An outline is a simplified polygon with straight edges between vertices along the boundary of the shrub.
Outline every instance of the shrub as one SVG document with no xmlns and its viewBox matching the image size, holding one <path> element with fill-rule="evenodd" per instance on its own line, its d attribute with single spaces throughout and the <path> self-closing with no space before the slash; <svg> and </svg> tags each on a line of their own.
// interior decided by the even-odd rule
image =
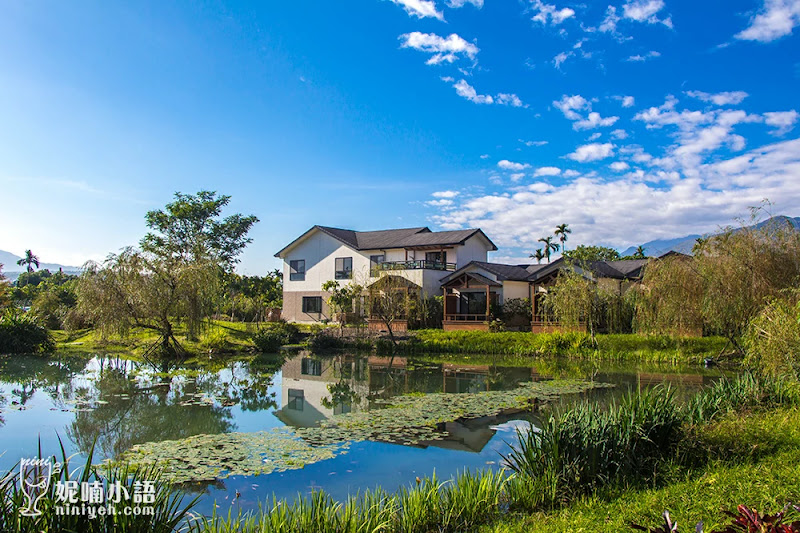
<svg viewBox="0 0 800 533">
<path fill-rule="evenodd" d="M 311 335 L 308 340 L 309 349 L 314 353 L 323 353 L 342 348 L 343 343 L 342 343 L 341 339 L 334 337 L 323 332 L 319 332 Z"/>
<path fill-rule="evenodd" d="M 759 370 L 776 376 L 783 375 L 789 375 L 796 379 L 800 379 L 800 324 L 797 317 L 800 312 L 800 290 L 793 290 L 770 302 L 750 323 L 744 338 L 744 344 L 747 356 L 746 360 L 750 365 Z"/>
<path fill-rule="evenodd" d="M 26 353 L 49 352 L 55 349 L 55 345 L 48 330 L 44 327 L 31 315 L 15 309 L 8 309 L 0 319 L 0 353 Z"/>
<path fill-rule="evenodd" d="M 252 336 L 252 340 L 259 351 L 266 353 L 273 353 L 279 351 L 281 346 L 297 342 L 299 335 L 299 328 L 294 324 L 286 322 L 278 322 L 258 331 Z"/>
</svg>

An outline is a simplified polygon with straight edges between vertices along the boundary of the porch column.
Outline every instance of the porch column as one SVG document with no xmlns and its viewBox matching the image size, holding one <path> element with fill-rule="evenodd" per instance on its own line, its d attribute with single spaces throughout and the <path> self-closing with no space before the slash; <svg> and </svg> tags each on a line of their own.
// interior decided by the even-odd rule
<svg viewBox="0 0 800 533">
<path fill-rule="evenodd" d="M 487 283 L 486 288 L 486 314 L 487 320 L 488 320 L 490 313 L 490 287 Z"/>
<path fill-rule="evenodd" d="M 536 293 L 536 285 L 534 284 L 533 283 L 532 288 L 533 288 L 531 297 L 532 313 L 532 321 L 536 321 L 537 314 Z"/>
<path fill-rule="evenodd" d="M 445 320 L 446 322 L 447 312 L 447 288 L 443 286 L 443 324 Z"/>
</svg>

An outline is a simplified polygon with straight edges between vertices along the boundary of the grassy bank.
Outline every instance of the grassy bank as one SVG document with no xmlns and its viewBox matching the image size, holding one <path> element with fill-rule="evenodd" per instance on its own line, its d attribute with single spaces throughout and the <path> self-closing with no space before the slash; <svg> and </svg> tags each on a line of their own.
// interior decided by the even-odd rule
<svg viewBox="0 0 800 533">
<path fill-rule="evenodd" d="M 501 521 L 479 530 L 483 533 L 503 533 L 574 532 L 585 531 L 614 533 L 630 531 L 629 523 L 634 522 L 648 526 L 661 524 L 660 515 L 665 509 L 681 526 L 681 531 L 693 531 L 696 523 L 703 520 L 706 531 L 712 531 L 731 521 L 720 510 L 735 511 L 737 505 L 744 504 L 763 512 L 777 513 L 788 502 L 800 502 L 800 477 L 796 468 L 800 461 L 800 411 L 796 408 L 781 408 L 770 412 L 733 414 L 696 432 L 697 447 L 706 446 L 711 455 L 706 465 L 690 470 L 675 468 L 659 486 L 654 488 L 614 488 L 584 497 L 560 509 L 508 516 Z"/>
<path fill-rule="evenodd" d="M 596 343 L 586 334 L 574 333 L 489 332 L 473 331 L 446 331 L 430 329 L 415 331 L 412 338 L 401 347 L 404 351 L 410 353 L 455 354 L 498 354 L 515 357 L 548 356 L 558 356 L 591 360 L 636 360 L 646 362 L 681 363 L 700 363 L 707 357 L 718 358 L 726 347 L 725 339 L 718 337 L 689 337 L 649 336 L 633 334 L 596 335 Z"/>
</svg>

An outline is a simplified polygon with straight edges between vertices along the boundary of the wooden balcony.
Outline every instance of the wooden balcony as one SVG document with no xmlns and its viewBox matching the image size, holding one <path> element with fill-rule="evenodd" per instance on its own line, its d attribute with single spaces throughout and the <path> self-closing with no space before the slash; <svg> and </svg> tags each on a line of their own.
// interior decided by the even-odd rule
<svg viewBox="0 0 800 533">
<path fill-rule="evenodd" d="M 489 327 L 488 322 L 490 317 L 486 314 L 451 314 L 449 313 L 444 315 L 443 326 L 443 331 L 466 330 L 471 330 L 488 331 Z"/>
</svg>

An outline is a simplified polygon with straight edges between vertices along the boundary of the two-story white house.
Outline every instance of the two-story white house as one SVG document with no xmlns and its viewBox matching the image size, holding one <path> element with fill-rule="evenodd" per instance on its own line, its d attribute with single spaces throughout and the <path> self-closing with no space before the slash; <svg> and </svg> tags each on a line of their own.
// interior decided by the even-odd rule
<svg viewBox="0 0 800 533">
<path fill-rule="evenodd" d="M 310 323 L 332 318 L 326 301 L 328 294 L 322 290 L 322 285 L 329 280 L 339 280 L 343 286 L 353 280 L 361 285 L 368 285 L 375 280 L 381 270 L 392 270 L 392 275 L 401 275 L 419 288 L 423 296 L 442 295 L 442 279 L 472 262 L 487 262 L 487 253 L 498 249 L 481 229 L 472 229 L 434 232 L 426 227 L 421 227 L 363 232 L 315 225 L 274 255 L 283 260 L 284 285 L 282 317 L 289 322 Z"/>
</svg>

